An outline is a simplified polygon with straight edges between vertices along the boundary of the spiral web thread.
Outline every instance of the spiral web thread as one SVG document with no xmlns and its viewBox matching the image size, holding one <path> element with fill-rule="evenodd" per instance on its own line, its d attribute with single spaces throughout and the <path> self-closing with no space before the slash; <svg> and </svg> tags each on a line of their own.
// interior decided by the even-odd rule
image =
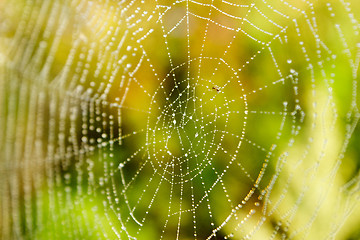
<svg viewBox="0 0 360 240">
<path fill-rule="evenodd" d="M 2 1 L 1 50 L 1 143 L 1 238 L 6 239 L 16 238 L 127 239 L 315 239 L 344 238 L 351 233 L 341 229 L 359 222 L 359 216 L 355 214 L 359 199 L 359 174 L 352 156 L 356 156 L 358 147 L 354 146 L 359 119 L 358 104 L 358 89 L 360 50 L 358 3 L 354 1 L 227 1 L 223 0 L 139 1 L 43 1 Z"/>
</svg>

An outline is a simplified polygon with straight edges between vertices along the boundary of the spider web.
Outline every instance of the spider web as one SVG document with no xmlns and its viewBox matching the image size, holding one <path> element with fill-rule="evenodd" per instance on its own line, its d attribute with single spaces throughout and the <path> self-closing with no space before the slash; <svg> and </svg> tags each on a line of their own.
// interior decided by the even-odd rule
<svg viewBox="0 0 360 240">
<path fill-rule="evenodd" d="M 359 197 L 358 124 L 360 118 L 358 88 L 360 54 L 359 17 L 357 11 L 360 7 L 356 1 L 276 1 L 257 0 L 240 2 L 231 0 L 129 1 L 61 1 L 20 0 L 0 2 L 1 16 L 1 86 L 1 203 L 1 237 L 5 239 L 19 238 L 124 239 L 308 239 L 356 237 L 351 226 L 359 222 L 359 215 L 353 214 L 358 207 Z"/>
</svg>

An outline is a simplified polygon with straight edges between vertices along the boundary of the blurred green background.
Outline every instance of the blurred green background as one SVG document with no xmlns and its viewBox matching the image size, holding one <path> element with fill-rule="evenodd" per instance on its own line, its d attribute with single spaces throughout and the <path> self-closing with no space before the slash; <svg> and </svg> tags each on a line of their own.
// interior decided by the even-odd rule
<svg viewBox="0 0 360 240">
<path fill-rule="evenodd" d="M 120 1 L 2 0 L 0 4 L 0 239 L 298 239 L 359 239 L 360 150 L 359 145 L 359 71 L 360 55 L 359 18 L 360 2 L 336 0 L 322 1 L 219 1 Z"/>
</svg>

